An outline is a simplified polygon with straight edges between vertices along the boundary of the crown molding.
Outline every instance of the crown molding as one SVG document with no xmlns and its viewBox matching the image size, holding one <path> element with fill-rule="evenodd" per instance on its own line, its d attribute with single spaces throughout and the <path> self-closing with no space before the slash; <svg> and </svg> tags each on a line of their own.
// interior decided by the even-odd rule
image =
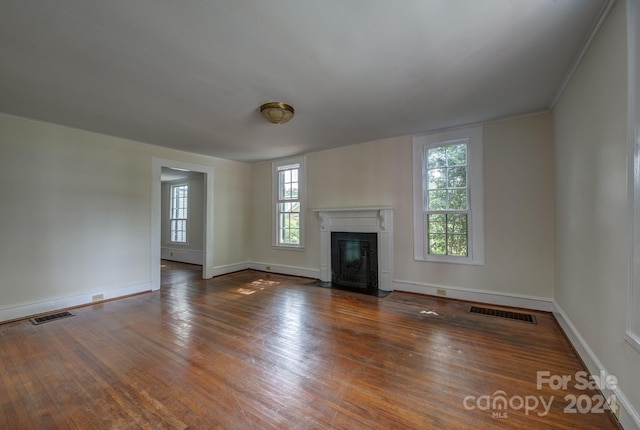
<svg viewBox="0 0 640 430">
<path fill-rule="evenodd" d="M 583 58 L 588 51 L 595 37 L 609 15 L 617 0 L 606 0 L 601 9 L 585 40 L 584 40 L 567 73 L 561 82 L 547 110 L 552 110 L 555 106 L 563 94 L 567 86 L 577 69 Z"/>
</svg>

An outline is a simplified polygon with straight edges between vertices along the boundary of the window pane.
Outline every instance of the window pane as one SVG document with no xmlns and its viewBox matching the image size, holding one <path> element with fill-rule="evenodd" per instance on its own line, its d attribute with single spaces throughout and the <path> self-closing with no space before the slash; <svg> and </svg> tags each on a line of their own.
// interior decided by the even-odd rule
<svg viewBox="0 0 640 430">
<path fill-rule="evenodd" d="M 289 214 L 288 225 L 285 227 L 297 229 L 299 228 L 299 213 L 294 212 Z"/>
<path fill-rule="evenodd" d="M 428 234 L 429 242 L 429 248 L 428 250 L 430 254 L 442 255 L 446 254 L 446 234 Z"/>
<path fill-rule="evenodd" d="M 452 188 L 464 188 L 467 186 L 466 173 L 466 167 L 455 167 L 447 169 L 447 187 Z"/>
<path fill-rule="evenodd" d="M 448 209 L 453 210 L 467 210 L 467 189 L 462 189 L 460 190 L 447 190 L 448 202 Z"/>
<path fill-rule="evenodd" d="M 279 199 L 283 199 L 285 195 L 285 191 L 284 184 L 285 183 L 284 178 L 284 171 L 279 171 L 278 174 L 278 185 L 279 195 Z"/>
<path fill-rule="evenodd" d="M 430 233 L 446 233 L 446 222 L 445 224 L 446 214 L 431 214 L 427 216 L 428 221 L 427 230 Z"/>
<path fill-rule="evenodd" d="M 433 168 L 446 166 L 446 147 L 439 147 L 437 148 L 431 148 L 427 150 L 427 168 Z"/>
<path fill-rule="evenodd" d="M 291 200 L 292 199 L 297 199 L 298 197 L 298 184 L 296 183 L 292 183 L 290 186 L 290 191 L 289 191 Z"/>
<path fill-rule="evenodd" d="M 428 191 L 428 210 L 442 210 L 446 209 L 447 203 L 446 205 L 447 191 L 445 190 L 434 190 L 432 191 Z"/>
<path fill-rule="evenodd" d="M 289 244 L 296 245 L 300 244 L 299 231 L 300 230 L 290 230 L 289 233 Z"/>
<path fill-rule="evenodd" d="M 186 242 L 186 220 L 171 220 L 171 238 L 170 240 L 174 242 Z"/>
<path fill-rule="evenodd" d="M 299 202 L 291 203 L 279 203 L 279 222 L 278 235 L 280 244 L 296 245 L 300 245 L 300 223 Z"/>
<path fill-rule="evenodd" d="M 459 144 L 455 145 L 451 145 L 446 147 L 446 151 L 447 163 L 448 166 L 458 166 L 467 164 L 466 158 L 466 144 Z"/>
<path fill-rule="evenodd" d="M 298 170 L 300 170 L 296 168 L 292 169 L 283 170 L 279 171 L 278 178 L 279 182 L 278 186 L 279 192 L 279 200 L 299 199 L 298 182 Z"/>
<path fill-rule="evenodd" d="M 467 234 L 467 214 L 447 214 L 446 217 L 447 221 L 446 230 L 448 233 Z"/>
<path fill-rule="evenodd" d="M 299 234 L 299 230 L 295 230 L 291 229 L 286 231 L 286 243 L 292 245 L 297 245 L 300 243 Z"/>
<path fill-rule="evenodd" d="M 454 256 L 467 256 L 467 235 L 449 234 L 447 237 L 447 254 Z"/>
<path fill-rule="evenodd" d="M 436 189 L 445 188 L 446 184 L 446 173 L 447 169 L 441 168 L 443 169 L 431 169 L 427 171 L 427 189 Z"/>
</svg>

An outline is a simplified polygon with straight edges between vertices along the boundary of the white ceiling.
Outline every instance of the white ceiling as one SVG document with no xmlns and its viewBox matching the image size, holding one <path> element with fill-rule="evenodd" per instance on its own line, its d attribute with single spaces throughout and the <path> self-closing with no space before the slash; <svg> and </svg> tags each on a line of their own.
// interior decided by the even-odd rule
<svg viewBox="0 0 640 430">
<path fill-rule="evenodd" d="M 0 0 L 0 112 L 26 117 L 192 152 L 243 161 L 271 159 L 388 137 L 404 135 L 546 110 L 553 104 L 578 56 L 613 0 L 219 0 Z M 269 125 L 260 116 L 256 107 L 267 101 L 284 101 L 294 106 L 297 114 L 285 125 Z"/>
</svg>

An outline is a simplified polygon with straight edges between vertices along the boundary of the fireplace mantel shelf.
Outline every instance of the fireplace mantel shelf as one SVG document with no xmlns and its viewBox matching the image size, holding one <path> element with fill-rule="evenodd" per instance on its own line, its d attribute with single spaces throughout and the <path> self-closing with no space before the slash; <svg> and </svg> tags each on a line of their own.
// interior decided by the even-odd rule
<svg viewBox="0 0 640 430">
<path fill-rule="evenodd" d="M 374 206 L 372 207 L 364 207 L 342 208 L 319 208 L 311 209 L 312 212 L 343 212 L 364 211 L 371 211 L 388 210 L 392 210 L 392 207 L 384 206 Z"/>
</svg>

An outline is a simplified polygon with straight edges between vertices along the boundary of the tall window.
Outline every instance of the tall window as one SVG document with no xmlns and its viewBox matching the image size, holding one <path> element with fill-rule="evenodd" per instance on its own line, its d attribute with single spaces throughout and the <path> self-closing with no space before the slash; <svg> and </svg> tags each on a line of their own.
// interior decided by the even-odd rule
<svg viewBox="0 0 640 430">
<path fill-rule="evenodd" d="M 188 205 L 188 193 L 189 189 L 188 184 L 181 184 L 179 185 L 172 185 L 170 191 L 170 241 L 176 243 L 187 243 L 187 238 Z"/>
<path fill-rule="evenodd" d="M 483 199 L 482 170 L 482 127 L 475 127 L 442 133 L 413 137 L 414 173 L 414 258 L 418 260 L 471 264 L 484 264 Z"/>
<path fill-rule="evenodd" d="M 426 194 L 424 198 L 424 220 L 426 224 L 427 237 L 425 242 L 427 254 L 435 255 L 446 255 L 467 257 L 469 253 L 468 244 L 468 217 L 469 213 L 468 200 L 467 159 L 467 150 L 468 138 L 432 147 L 425 146 L 423 155 L 426 186 Z"/>
<path fill-rule="evenodd" d="M 273 163 L 273 178 L 274 190 L 273 194 L 275 207 L 274 245 L 285 247 L 302 247 L 304 232 L 303 224 L 304 212 L 304 158 L 294 158 Z"/>
</svg>

